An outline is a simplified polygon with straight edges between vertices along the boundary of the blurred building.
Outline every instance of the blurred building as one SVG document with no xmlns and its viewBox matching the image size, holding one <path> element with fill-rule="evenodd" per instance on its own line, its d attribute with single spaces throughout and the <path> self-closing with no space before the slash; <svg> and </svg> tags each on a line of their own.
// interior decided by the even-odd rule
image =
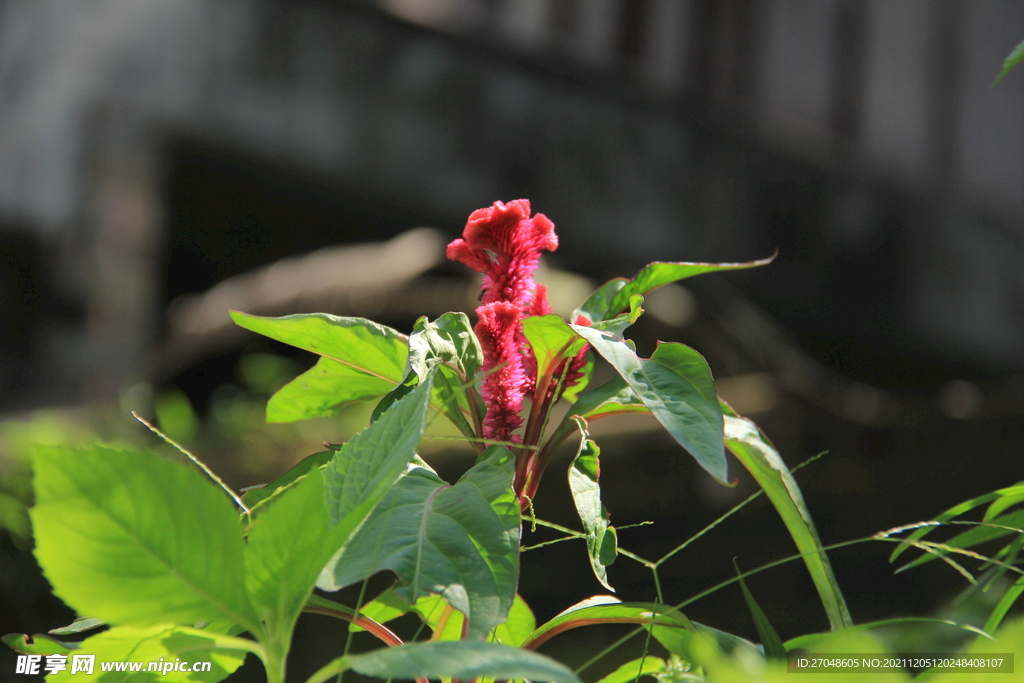
<svg viewBox="0 0 1024 683">
<path fill-rule="evenodd" d="M 498 199 L 528 197 L 558 224 L 563 246 L 558 263 L 600 279 L 650 260 L 749 260 L 781 249 L 771 271 L 747 277 L 745 292 L 783 321 L 816 356 L 859 352 L 862 380 L 884 384 L 913 383 L 912 365 L 882 361 L 897 355 L 930 357 L 982 372 L 1024 371 L 1024 69 L 990 89 L 1005 56 L 1024 36 L 1024 5 L 1010 1 L 850 0 L 154 0 L 3 0 L 0 11 L 0 408 L 110 397 L 152 371 L 154 345 L 168 333 L 167 307 L 173 300 L 282 257 L 337 244 L 387 240 L 418 224 L 458 231 L 468 212 Z"/>
</svg>

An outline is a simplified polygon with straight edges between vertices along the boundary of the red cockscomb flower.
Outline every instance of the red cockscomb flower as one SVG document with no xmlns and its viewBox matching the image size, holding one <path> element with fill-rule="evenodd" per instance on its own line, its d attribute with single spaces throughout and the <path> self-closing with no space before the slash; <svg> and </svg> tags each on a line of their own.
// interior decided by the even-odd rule
<svg viewBox="0 0 1024 683">
<path fill-rule="evenodd" d="M 484 353 L 484 377 L 481 389 L 487 408 L 483 437 L 503 441 L 519 441 L 512 433 L 523 422 L 519 415 L 523 398 L 536 380 L 535 362 L 522 331 L 521 319 L 527 315 L 542 315 L 550 312 L 545 289 L 535 284 L 533 278 L 542 250 L 554 251 L 558 245 L 553 223 L 542 214 L 530 215 L 529 200 L 519 199 L 508 203 L 496 202 L 490 207 L 475 211 L 470 215 L 462 237 L 451 242 L 447 249 L 447 258 L 461 262 L 483 274 L 481 306 L 477 308 L 478 321 L 475 327 Z"/>
</svg>

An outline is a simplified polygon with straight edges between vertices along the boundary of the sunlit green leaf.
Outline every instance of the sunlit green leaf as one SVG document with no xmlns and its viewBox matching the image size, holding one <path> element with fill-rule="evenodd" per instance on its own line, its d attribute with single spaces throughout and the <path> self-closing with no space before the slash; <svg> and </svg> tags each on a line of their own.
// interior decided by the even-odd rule
<svg viewBox="0 0 1024 683">
<path fill-rule="evenodd" d="M 231 311 L 232 319 L 241 326 L 274 339 L 324 356 L 316 366 L 283 387 L 268 403 L 268 420 L 276 422 L 291 421 L 321 415 L 333 415 L 346 403 L 382 396 L 403 379 L 408 353 L 407 337 L 390 328 L 362 318 L 332 316 L 327 314 L 304 314 L 273 318 L 254 316 Z"/>
<path fill-rule="evenodd" d="M 262 630 L 243 588 L 242 532 L 235 509 L 224 493 L 195 470 L 166 461 L 146 452 L 117 450 L 99 446 L 82 450 L 37 446 L 33 454 L 37 503 L 31 512 L 37 542 L 36 555 L 56 593 L 80 613 L 88 614 L 112 624 L 144 626 L 161 623 L 193 623 L 225 618 L 258 634 Z"/>
<path fill-rule="evenodd" d="M 753 422 L 738 416 L 723 403 L 728 413 L 725 417 L 726 446 L 750 472 L 769 498 L 788 529 L 811 575 L 833 630 L 840 630 L 853 624 L 851 617 L 797 483 L 774 447 Z"/>
<path fill-rule="evenodd" d="M 47 632 L 56 635 L 62 635 L 67 634 L 80 633 L 98 628 L 106 625 L 103 621 L 95 618 L 79 616 L 68 626 L 51 629 Z"/>
<path fill-rule="evenodd" d="M 586 343 L 559 315 L 549 314 L 550 315 L 526 317 L 523 321 L 523 331 L 537 360 L 537 378 L 553 374 L 559 362 L 576 355 Z"/>
<path fill-rule="evenodd" d="M 91 637 L 81 643 L 79 652 L 95 655 L 93 675 L 86 678 L 104 683 L 140 683 L 156 681 L 215 683 L 225 678 L 241 666 L 247 653 L 259 649 L 255 642 L 232 637 L 210 631 L 178 626 L 158 625 L 146 628 L 134 627 L 116 627 Z M 69 656 L 66 669 L 58 674 L 48 676 L 46 681 L 76 681 L 82 679 L 82 672 L 72 673 L 72 663 Z M 210 671 L 180 671 L 185 662 L 189 667 L 198 664 L 201 670 L 209 663 Z M 140 667 L 140 671 L 130 671 L 133 664 Z M 150 664 L 161 667 L 148 672 Z M 106 672 L 102 670 L 104 665 L 114 670 Z M 177 663 L 179 671 L 172 670 Z M 167 672 L 162 671 L 166 662 Z M 123 670 L 117 672 L 118 664 Z"/>
<path fill-rule="evenodd" d="M 402 384 L 394 392 L 396 398 L 402 395 L 429 371 L 436 368 L 432 402 L 464 435 L 475 436 L 473 422 L 485 412 L 482 401 L 473 385 L 482 363 L 482 350 L 466 314 L 448 312 L 432 322 L 423 316 L 417 321 L 409 341 L 408 369 Z M 386 407 L 390 397 L 386 397 L 377 408 Z"/>
<path fill-rule="evenodd" d="M 598 683 L 631 683 L 643 675 L 653 676 L 664 671 L 666 664 L 664 660 L 651 654 L 623 664 L 614 671 L 598 681 Z"/>
<path fill-rule="evenodd" d="M 415 447 L 423 433 L 433 375 L 428 375 L 420 386 L 386 412 L 381 418 L 342 446 L 322 470 L 311 472 L 280 496 L 275 496 L 265 511 L 256 515 L 245 550 L 246 586 L 252 602 L 266 628 L 270 642 L 284 650 L 273 653 L 278 659 L 284 659 L 294 624 L 311 593 L 322 568 L 364 521 L 415 455 Z"/>
<path fill-rule="evenodd" d="M 1024 495 L 1024 482 L 979 496 L 953 506 L 931 520 L 942 524 L 985 504 L 997 502 L 1001 499 L 1010 498 L 1015 499 L 1019 496 Z M 916 530 L 908 536 L 907 540 L 918 540 L 934 530 L 937 526 L 927 526 Z M 894 549 L 889 558 L 891 562 L 901 555 L 905 550 L 912 546 L 908 544 L 900 544 Z"/>
<path fill-rule="evenodd" d="M 493 446 L 483 453 L 477 463 L 453 487 L 423 468 L 413 468 L 400 479 L 356 535 L 327 566 L 318 584 L 324 590 L 338 590 L 382 569 L 390 569 L 398 575 L 402 585 L 395 589 L 398 595 L 411 604 L 427 592 L 440 594 L 459 611 L 470 617 L 469 637 L 481 640 L 497 624 L 505 620 L 514 599 L 518 573 L 519 506 L 510 485 L 515 460 L 505 447 Z"/>
<path fill-rule="evenodd" d="M 573 415 L 577 415 L 588 421 L 614 415 L 633 413 L 651 413 L 648 408 L 621 376 L 616 376 L 601 386 L 581 395 L 569 412 Z"/>
<path fill-rule="evenodd" d="M 697 461 L 702 467 L 720 481 L 725 482 L 727 478 L 727 467 L 724 450 L 722 413 L 715 396 L 714 384 L 707 363 L 699 353 L 684 345 L 676 343 L 660 343 L 649 360 L 637 356 L 631 342 L 594 329 L 573 325 L 573 329 L 587 340 L 618 372 L 633 391 L 666 429 Z"/>
<path fill-rule="evenodd" d="M 604 317 L 611 317 L 628 307 L 631 296 L 638 294 L 643 295 L 661 286 L 684 279 L 709 272 L 743 269 L 766 265 L 774 259 L 774 255 L 768 258 L 744 263 L 698 263 L 676 262 L 653 262 L 641 269 L 637 275 L 618 291 L 608 307 Z"/>
<path fill-rule="evenodd" d="M 2 636 L 1 641 L 16 652 L 24 654 L 37 654 L 41 655 L 60 654 L 69 654 L 80 648 L 80 644 L 63 642 L 44 634 L 29 635 L 13 633 Z"/>
<path fill-rule="evenodd" d="M 695 632 L 698 628 L 678 611 L 669 606 L 655 603 L 624 603 L 611 596 L 594 596 L 569 608 L 536 629 L 521 646 L 528 649 L 535 649 L 556 635 L 580 627 L 599 624 L 641 624 L 653 629 L 652 634 L 672 652 L 681 638 L 686 640 L 688 632 Z"/>
<path fill-rule="evenodd" d="M 534 614 L 524 600 L 517 594 L 506 620 L 494 628 L 493 640 L 497 642 L 515 647 L 521 646 L 535 629 L 536 625 Z"/>
<path fill-rule="evenodd" d="M 284 491 L 301 477 L 326 464 L 334 456 L 334 451 L 324 451 L 308 456 L 269 483 L 258 488 L 254 488 L 247 491 L 242 495 L 242 500 L 252 511 L 266 503 L 266 501 Z"/>
<path fill-rule="evenodd" d="M 579 321 L 579 317 L 583 316 L 586 320 L 586 324 L 591 324 L 603 320 L 608 316 L 612 301 L 628 282 L 626 278 L 616 278 L 607 282 L 593 292 L 583 304 L 573 312 L 571 322 L 575 324 L 584 324 Z"/>
<path fill-rule="evenodd" d="M 607 578 L 607 567 L 615 558 L 614 541 L 611 545 L 610 556 L 601 556 L 606 536 L 609 531 L 609 515 L 602 503 L 599 481 L 600 465 L 599 459 L 600 450 L 596 443 L 590 439 L 584 421 L 578 419 L 581 438 L 577 454 L 571 463 L 568 472 L 568 478 L 571 495 L 585 531 L 590 564 L 597 579 L 608 590 L 614 591 Z"/>
<path fill-rule="evenodd" d="M 338 415 L 351 402 L 375 399 L 385 395 L 395 387 L 396 381 L 368 374 L 354 367 L 340 363 L 329 358 L 320 358 L 315 366 L 285 385 L 268 400 L 267 407 L 267 421 L 273 423 L 291 422 L 316 417 Z"/>
</svg>

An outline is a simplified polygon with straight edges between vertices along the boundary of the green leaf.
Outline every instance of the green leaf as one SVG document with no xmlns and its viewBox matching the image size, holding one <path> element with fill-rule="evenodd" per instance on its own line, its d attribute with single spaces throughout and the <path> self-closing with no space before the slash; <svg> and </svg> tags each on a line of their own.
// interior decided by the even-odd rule
<svg viewBox="0 0 1024 683">
<path fill-rule="evenodd" d="M 621 337 L 624 333 L 640 316 L 645 311 L 642 307 L 643 301 L 643 296 L 637 294 L 629 296 L 628 303 L 628 310 L 623 313 L 592 324 L 590 328 L 612 333 L 615 336 Z"/>
<path fill-rule="evenodd" d="M 607 316 L 613 300 L 628 282 L 626 278 L 616 278 L 607 282 L 593 292 L 581 306 L 573 311 L 571 321 L 575 324 L 581 324 L 578 317 L 583 316 L 589 324 L 604 320 Z"/>
<path fill-rule="evenodd" d="M 630 683 L 645 675 L 654 676 L 665 671 L 666 665 L 664 660 L 651 654 L 622 664 L 618 669 L 599 680 L 598 683 Z"/>
<path fill-rule="evenodd" d="M 67 626 L 49 630 L 48 633 L 56 635 L 62 635 L 80 633 L 98 628 L 106 625 L 103 621 L 98 619 L 87 617 L 78 616 L 72 623 Z"/>
<path fill-rule="evenodd" d="M 536 628 L 535 617 L 526 602 L 517 594 L 508 615 L 506 621 L 496 626 L 493 633 L 493 641 L 519 648 Z"/>
<path fill-rule="evenodd" d="M 735 567 L 745 601 L 754 620 L 756 629 L 761 638 L 765 654 L 768 658 L 786 661 L 787 651 L 778 634 L 772 626 L 750 591 L 734 557 L 733 563 Z"/>
<path fill-rule="evenodd" d="M 570 403 L 576 402 L 581 394 L 587 389 L 593 377 L 593 373 L 595 366 L 594 354 L 589 349 L 585 355 L 585 363 L 579 370 L 581 377 L 575 384 L 564 389 L 561 397 Z"/>
<path fill-rule="evenodd" d="M 970 547 L 1011 534 L 1019 534 L 1024 533 L 1021 529 L 1024 524 L 1024 510 L 1019 510 L 978 524 L 946 541 L 941 545 L 962 549 Z M 923 564 L 937 558 L 936 553 L 942 553 L 942 548 L 935 548 L 934 552 L 927 552 L 900 568 L 901 571 Z"/>
<path fill-rule="evenodd" d="M 468 681 L 484 676 L 503 680 L 526 679 L 532 681 L 549 681 L 553 683 L 581 683 L 574 673 L 564 665 L 537 653 L 493 643 L 465 641 L 444 641 L 410 644 L 392 648 L 379 649 L 369 653 L 348 656 L 348 665 L 360 674 L 387 679 L 408 679 L 417 678 L 440 679 L 445 678 Z M 312 681 L 326 679 L 313 677 Z"/>
<path fill-rule="evenodd" d="M 535 649 L 555 635 L 580 627 L 598 624 L 640 624 L 653 628 L 652 634 L 671 651 L 678 638 L 687 638 L 687 632 L 695 632 L 698 628 L 678 611 L 669 606 L 656 603 L 624 603 L 611 596 L 594 596 L 567 609 L 535 630 L 521 646 L 527 649 Z"/>
<path fill-rule="evenodd" d="M 622 414 L 651 412 L 621 376 L 616 376 L 601 386 L 581 395 L 577 401 L 570 410 L 570 414 L 581 417 L 589 422 L 599 418 Z"/>
<path fill-rule="evenodd" d="M 242 500 L 253 512 L 271 499 L 291 487 L 295 482 L 308 473 L 325 465 L 333 456 L 335 451 L 331 450 L 313 454 L 305 458 L 269 483 L 258 488 L 251 488 L 243 494 Z"/>
<path fill-rule="evenodd" d="M 333 415 L 346 403 L 382 396 L 402 380 L 409 351 L 407 338 L 393 329 L 362 318 L 332 316 L 327 314 L 304 314 L 273 318 L 253 316 L 233 311 L 231 315 L 236 324 L 279 341 L 316 353 L 324 357 L 316 366 L 282 388 L 268 403 L 268 420 L 276 422 L 291 421 L 321 415 Z"/>
<path fill-rule="evenodd" d="M 416 323 L 409 341 L 410 350 L 405 383 L 410 383 L 410 373 L 421 380 L 433 367 L 438 369 L 434 382 L 433 403 L 465 436 L 476 436 L 472 424 L 478 416 L 481 420 L 485 410 L 482 400 L 473 386 L 482 363 L 483 352 L 467 316 L 463 313 L 448 312 L 433 322 L 422 316 Z"/>
<path fill-rule="evenodd" d="M 661 286 L 684 279 L 705 273 L 729 270 L 744 269 L 766 265 L 774 259 L 775 255 L 769 258 L 743 263 L 698 263 L 676 262 L 652 262 L 640 270 L 638 274 L 618 291 L 609 305 L 602 319 L 614 315 L 628 307 L 631 297 L 638 294 L 643 295 Z"/>
<path fill-rule="evenodd" d="M 650 359 L 638 358 L 631 342 L 604 332 L 574 324 L 573 329 L 587 340 L 619 373 L 629 386 L 680 445 L 684 447 L 706 471 L 723 483 L 727 481 L 727 466 L 723 444 L 723 431 L 722 413 L 717 402 L 712 377 L 706 362 L 695 350 L 679 343 L 660 343 Z"/>
<path fill-rule="evenodd" d="M 37 542 L 36 555 L 56 594 L 77 610 L 113 624 L 146 626 L 161 623 L 190 623 L 227 619 L 257 634 L 263 632 L 243 588 L 243 541 L 236 511 L 224 493 L 196 471 L 140 451 L 124 451 L 98 446 L 82 450 L 36 446 L 33 455 L 37 503 L 31 512 Z"/>
<path fill-rule="evenodd" d="M 87 679 L 108 683 L 146 682 L 156 680 L 177 682 L 192 681 L 204 683 L 215 683 L 225 678 L 241 666 L 248 652 L 259 652 L 259 646 L 254 642 L 210 631 L 179 626 L 157 625 L 150 627 L 116 627 L 91 637 L 81 643 L 81 652 L 95 655 L 93 677 Z M 177 661 L 192 664 L 209 661 L 210 671 L 163 671 L 164 664 L 174 665 Z M 72 660 L 69 656 L 66 669 L 58 674 L 48 676 L 47 681 L 75 681 L 81 679 L 80 672 L 72 674 Z M 141 666 L 139 671 L 131 671 L 131 663 Z M 114 670 L 106 672 L 102 670 L 104 664 Z M 159 669 L 148 671 L 150 663 Z M 124 671 L 116 671 L 118 663 Z"/>
<path fill-rule="evenodd" d="M 549 314 L 550 315 L 526 317 L 522 322 L 524 334 L 532 349 L 537 361 L 537 378 L 553 375 L 559 363 L 576 355 L 586 343 L 559 315 Z"/>
<path fill-rule="evenodd" d="M 311 472 L 289 490 L 272 501 L 267 510 L 257 515 L 250 532 L 245 550 L 246 588 L 274 646 L 280 648 L 274 655 L 283 662 L 295 622 L 313 589 L 322 568 L 369 515 L 415 455 L 415 447 L 423 433 L 432 378 L 429 374 L 423 384 L 393 406 L 377 421 L 343 445 L 320 472 Z"/>
<path fill-rule="evenodd" d="M 403 584 L 395 592 L 410 604 L 426 593 L 437 593 L 470 619 L 469 637 L 481 640 L 497 624 L 505 620 L 514 599 L 518 575 L 519 507 L 511 486 L 514 458 L 503 446 L 492 446 L 482 453 L 477 463 L 452 487 L 424 468 L 413 468 L 402 477 L 356 535 L 326 567 L 317 585 L 325 590 L 338 590 L 382 569 L 394 570 Z"/>
<path fill-rule="evenodd" d="M 1024 59 L 1024 42 L 1020 42 L 1006 58 L 1002 69 L 992 85 L 996 85 L 1015 67 Z"/>
<path fill-rule="evenodd" d="M 797 483 L 781 458 L 770 442 L 752 421 L 738 416 L 724 403 L 723 408 L 729 413 L 725 417 L 726 446 L 749 471 L 768 496 L 788 529 L 812 577 L 833 630 L 839 630 L 853 625 L 851 617 Z"/>
<path fill-rule="evenodd" d="M 568 480 L 572 497 L 586 534 L 589 561 L 596 578 L 608 590 L 614 591 L 607 578 L 607 566 L 614 561 L 616 553 L 614 540 L 611 545 L 610 556 L 602 556 L 606 537 L 609 532 L 609 515 L 602 503 L 599 481 L 600 465 L 599 461 L 600 449 L 590 437 L 584 420 L 577 418 L 577 422 L 581 435 L 580 445 L 568 471 Z"/>
<path fill-rule="evenodd" d="M 29 635 L 13 633 L 4 635 L 0 640 L 17 653 L 46 655 L 55 654 L 69 654 L 80 648 L 81 644 L 63 642 L 44 634 Z"/>
<path fill-rule="evenodd" d="M 795 637 L 785 642 L 784 647 L 788 650 L 800 649 L 805 650 L 817 650 L 832 641 L 856 633 L 892 626 L 911 624 L 924 624 L 945 625 L 985 637 L 990 637 L 975 626 L 956 622 L 951 620 L 925 617 L 901 617 L 857 624 L 839 632 L 830 632 L 807 634 Z"/>
<path fill-rule="evenodd" d="M 395 381 L 367 374 L 360 370 L 328 358 L 320 358 L 315 366 L 285 385 L 268 400 L 266 421 L 273 423 L 283 423 L 324 416 L 340 415 L 344 407 L 354 402 L 378 398 L 390 392 L 395 386 Z"/>
<path fill-rule="evenodd" d="M 1024 495 L 1024 481 L 1014 485 L 986 494 L 981 495 L 953 506 L 933 519 L 940 524 L 946 522 L 987 503 L 997 503 L 1004 499 L 1016 500 L 1018 496 Z M 905 539 L 911 541 L 918 540 L 934 530 L 937 526 L 928 526 L 916 530 Z M 899 544 L 891 554 L 889 560 L 893 561 L 901 555 L 904 551 L 912 546 L 908 544 Z"/>
<path fill-rule="evenodd" d="M 25 504 L 13 496 L 0 491 L 0 530 L 6 530 L 19 549 L 27 549 L 31 547 L 31 525 L 29 515 Z"/>
</svg>

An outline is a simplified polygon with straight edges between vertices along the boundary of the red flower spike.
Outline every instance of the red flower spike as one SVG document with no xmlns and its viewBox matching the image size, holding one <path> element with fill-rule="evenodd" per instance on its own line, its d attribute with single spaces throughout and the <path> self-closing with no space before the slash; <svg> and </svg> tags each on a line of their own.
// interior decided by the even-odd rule
<svg viewBox="0 0 1024 683">
<path fill-rule="evenodd" d="M 545 288 L 534 283 L 533 278 L 542 250 L 554 251 L 559 246 L 553 223 L 542 214 L 530 215 L 529 200 L 519 199 L 508 203 L 496 202 L 490 207 L 475 211 L 470 215 L 462 237 L 451 242 L 447 249 L 447 258 L 462 262 L 483 275 L 481 305 L 477 308 L 478 322 L 475 328 L 484 352 L 484 378 L 481 390 L 487 409 L 484 424 L 484 437 L 504 441 L 519 441 L 510 433 L 523 424 L 519 414 L 524 396 L 531 391 L 536 380 L 536 364 L 522 331 L 521 319 L 527 315 L 542 315 L 550 312 Z"/>
</svg>

